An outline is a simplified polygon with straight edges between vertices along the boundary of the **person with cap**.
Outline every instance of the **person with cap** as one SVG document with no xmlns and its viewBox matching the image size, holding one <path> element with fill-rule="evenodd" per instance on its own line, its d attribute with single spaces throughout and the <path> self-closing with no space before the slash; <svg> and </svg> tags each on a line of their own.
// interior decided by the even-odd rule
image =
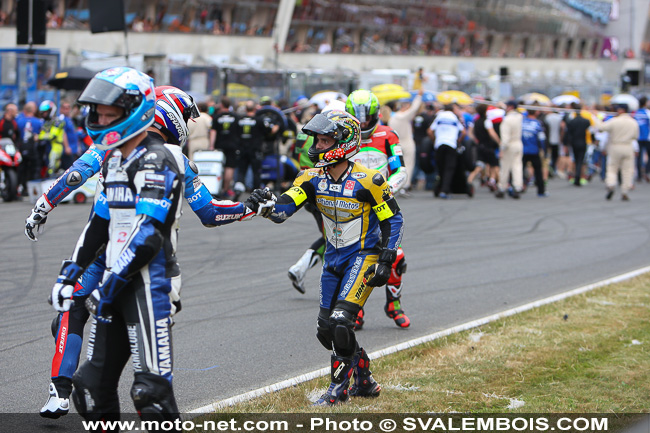
<svg viewBox="0 0 650 433">
<path fill-rule="evenodd" d="M 628 114 L 628 108 L 627 104 L 617 104 L 616 109 L 617 115 L 603 123 L 596 119 L 596 128 L 601 131 L 608 132 L 609 136 L 606 148 L 607 156 L 607 163 L 605 184 L 607 188 L 606 199 L 611 201 L 618 181 L 618 173 L 621 172 L 621 199 L 624 201 L 629 201 L 629 192 L 632 188 L 634 177 L 634 160 L 635 156 L 634 141 L 638 139 L 640 129 L 638 124 L 633 117 Z"/>
<path fill-rule="evenodd" d="M 512 188 L 511 196 L 516 199 L 520 198 L 520 193 L 523 189 L 523 162 L 522 158 L 523 152 L 522 132 L 523 124 L 523 115 L 517 111 L 517 102 L 513 100 L 509 100 L 506 104 L 506 114 L 501 124 L 500 131 L 499 158 L 500 165 L 499 178 L 497 189 L 494 197 L 503 198 L 507 189 L 510 177 L 512 178 L 511 182 Z"/>
</svg>

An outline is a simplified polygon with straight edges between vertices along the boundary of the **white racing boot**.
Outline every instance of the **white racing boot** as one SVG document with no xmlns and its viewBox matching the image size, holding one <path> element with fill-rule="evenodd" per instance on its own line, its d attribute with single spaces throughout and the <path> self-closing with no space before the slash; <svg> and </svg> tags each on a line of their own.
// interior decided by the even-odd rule
<svg viewBox="0 0 650 433">
<path fill-rule="evenodd" d="M 48 400 L 39 412 L 42 417 L 56 419 L 64 415 L 68 414 L 70 406 L 69 399 L 67 398 L 60 398 L 54 384 L 50 382 L 49 389 L 49 396 Z"/>
<path fill-rule="evenodd" d="M 292 282 L 294 288 L 303 294 L 305 293 L 304 280 L 307 270 L 315 266 L 318 262 L 319 256 L 313 249 L 307 249 L 303 256 L 288 270 L 288 275 Z"/>
</svg>

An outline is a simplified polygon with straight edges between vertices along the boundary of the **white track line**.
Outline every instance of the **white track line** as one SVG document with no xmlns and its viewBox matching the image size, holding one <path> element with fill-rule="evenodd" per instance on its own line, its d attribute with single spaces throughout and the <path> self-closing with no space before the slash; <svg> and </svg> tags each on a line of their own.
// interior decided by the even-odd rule
<svg viewBox="0 0 650 433">
<path fill-rule="evenodd" d="M 414 339 L 370 353 L 369 357 L 374 359 L 417 346 L 447 336 L 487 324 L 494 321 L 520 313 L 587 292 L 600 287 L 624 281 L 635 277 L 650 271 L 650 266 L 648 266 L 572 290 L 536 301 L 498 313 L 418 338 Z M 195 414 L 210 413 L 218 409 L 231 406 L 267 394 L 297 385 L 304 382 L 324 376 L 330 373 L 330 368 L 323 368 L 261 388 L 223 400 L 189 411 L 189 413 Z"/>
</svg>

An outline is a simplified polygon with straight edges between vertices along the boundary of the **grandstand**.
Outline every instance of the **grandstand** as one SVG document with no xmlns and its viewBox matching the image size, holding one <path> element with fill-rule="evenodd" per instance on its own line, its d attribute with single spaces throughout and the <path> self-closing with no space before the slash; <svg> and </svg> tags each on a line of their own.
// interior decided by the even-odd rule
<svg viewBox="0 0 650 433">
<path fill-rule="evenodd" d="M 45 0 L 48 5 L 48 47 L 61 50 L 63 66 L 77 64 L 100 52 L 110 55 L 125 55 L 128 47 L 132 54 L 141 54 L 144 69 L 153 68 L 160 79 L 169 79 L 168 66 L 180 64 L 190 67 L 210 66 L 264 70 L 334 71 L 352 74 L 364 74 L 374 69 L 398 68 L 412 70 L 423 67 L 434 79 L 440 91 L 452 87 L 475 93 L 514 93 L 554 86 L 553 91 L 582 87 L 588 92 L 617 91 L 623 74 L 631 72 L 641 85 L 650 83 L 650 21 L 648 0 L 288 0 L 132 0 L 125 2 L 128 45 L 120 33 L 89 35 L 89 0 Z M 13 0 L 0 0 L 0 46 L 11 47 L 15 38 Z"/>
</svg>

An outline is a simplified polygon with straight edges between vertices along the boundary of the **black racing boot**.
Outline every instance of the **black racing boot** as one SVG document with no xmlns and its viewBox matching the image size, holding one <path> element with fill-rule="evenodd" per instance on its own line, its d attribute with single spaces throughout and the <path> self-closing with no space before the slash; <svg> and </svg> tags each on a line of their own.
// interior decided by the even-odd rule
<svg viewBox="0 0 650 433">
<path fill-rule="evenodd" d="M 326 393 L 321 396 L 314 404 L 314 406 L 332 406 L 347 401 L 349 397 L 348 390 L 352 370 L 353 358 L 337 356 L 333 354 L 331 357 L 331 384 Z"/>
<path fill-rule="evenodd" d="M 379 396 L 382 387 L 375 381 L 369 368 L 370 361 L 365 349 L 361 349 L 355 354 L 353 367 L 354 375 L 354 382 L 349 391 L 349 396 L 362 397 L 375 397 Z"/>
</svg>

